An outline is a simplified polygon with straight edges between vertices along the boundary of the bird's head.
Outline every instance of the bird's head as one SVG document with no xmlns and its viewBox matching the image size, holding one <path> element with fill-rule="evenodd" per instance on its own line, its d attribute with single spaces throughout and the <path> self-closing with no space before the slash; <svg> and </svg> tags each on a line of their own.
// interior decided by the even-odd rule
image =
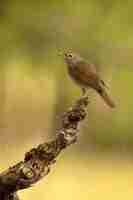
<svg viewBox="0 0 133 200">
<path fill-rule="evenodd" d="M 82 59 L 78 54 L 74 53 L 71 51 L 68 51 L 64 52 L 64 58 L 66 63 L 70 65 L 74 65 L 81 61 L 82 61 Z"/>
</svg>

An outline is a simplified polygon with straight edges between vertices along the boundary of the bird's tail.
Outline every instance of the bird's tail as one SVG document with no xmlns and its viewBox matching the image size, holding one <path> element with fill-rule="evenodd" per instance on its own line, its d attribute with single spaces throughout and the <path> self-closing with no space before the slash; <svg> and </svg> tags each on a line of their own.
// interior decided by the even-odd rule
<svg viewBox="0 0 133 200">
<path fill-rule="evenodd" d="M 105 102 L 109 107 L 114 108 L 115 106 L 115 104 L 111 97 L 109 96 L 105 89 L 106 88 L 100 88 L 102 89 L 98 90 L 99 95 L 103 98 Z"/>
</svg>

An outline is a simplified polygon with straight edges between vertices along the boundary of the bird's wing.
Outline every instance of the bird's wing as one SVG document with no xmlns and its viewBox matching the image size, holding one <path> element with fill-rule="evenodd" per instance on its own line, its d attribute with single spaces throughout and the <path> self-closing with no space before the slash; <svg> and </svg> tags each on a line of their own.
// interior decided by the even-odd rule
<svg viewBox="0 0 133 200">
<path fill-rule="evenodd" d="M 89 64 L 85 62 L 81 61 L 83 62 L 79 62 L 77 65 L 77 67 L 75 71 L 74 69 L 75 73 L 75 78 L 76 76 L 79 81 L 80 79 L 80 82 L 87 86 L 89 86 L 95 89 L 98 89 L 100 84 L 99 85 L 100 79 L 97 73 L 96 68 L 94 64 Z"/>
</svg>

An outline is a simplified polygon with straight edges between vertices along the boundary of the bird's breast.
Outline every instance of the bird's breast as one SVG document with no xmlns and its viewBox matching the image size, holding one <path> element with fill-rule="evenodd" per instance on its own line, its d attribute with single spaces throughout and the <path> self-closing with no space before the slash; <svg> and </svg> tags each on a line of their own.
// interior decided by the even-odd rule
<svg viewBox="0 0 133 200">
<path fill-rule="evenodd" d="M 75 65 L 76 66 L 70 65 L 68 67 L 68 72 L 72 80 L 77 83 L 80 87 L 87 87 L 87 86 L 83 80 L 82 79 L 82 75 L 78 70 L 77 66 Z"/>
</svg>

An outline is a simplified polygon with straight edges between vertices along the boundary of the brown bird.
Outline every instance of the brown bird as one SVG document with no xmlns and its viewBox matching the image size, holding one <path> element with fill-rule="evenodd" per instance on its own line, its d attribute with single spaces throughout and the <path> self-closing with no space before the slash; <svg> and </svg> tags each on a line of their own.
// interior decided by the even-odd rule
<svg viewBox="0 0 133 200">
<path fill-rule="evenodd" d="M 96 70 L 96 66 L 94 64 L 90 64 L 84 59 L 79 55 L 70 51 L 64 53 L 64 58 L 68 68 L 68 72 L 72 79 L 82 88 L 83 94 L 84 96 L 86 93 L 86 89 L 90 88 L 88 87 L 92 88 L 103 98 L 107 105 L 114 109 L 115 105 L 115 104 L 111 98 L 106 91 L 106 85 L 103 80 L 99 77 L 99 75 Z"/>
</svg>

